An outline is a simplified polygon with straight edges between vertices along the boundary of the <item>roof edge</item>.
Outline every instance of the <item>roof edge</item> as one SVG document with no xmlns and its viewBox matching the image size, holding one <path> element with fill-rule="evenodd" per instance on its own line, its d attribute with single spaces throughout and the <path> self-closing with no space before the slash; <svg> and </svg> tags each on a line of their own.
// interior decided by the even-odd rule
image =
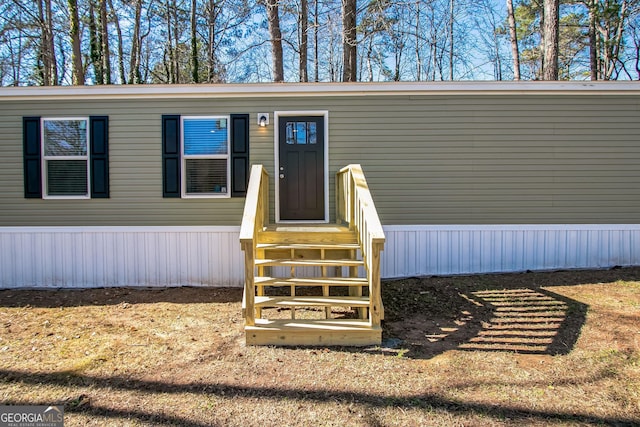
<svg viewBox="0 0 640 427">
<path fill-rule="evenodd" d="M 566 93 L 576 95 L 586 95 L 600 93 L 623 95 L 640 95 L 640 81 L 612 81 L 602 82 L 580 81 L 544 81 L 464 81 L 462 82 L 391 82 L 369 83 L 263 83 L 241 84 L 193 84 L 171 85 L 111 85 L 79 86 L 0 87 L 0 101 L 25 99 L 36 100 L 79 99 L 174 98 L 237 97 L 329 96 L 418 95 L 422 96 L 482 94 L 519 95 L 537 95 Z"/>
</svg>

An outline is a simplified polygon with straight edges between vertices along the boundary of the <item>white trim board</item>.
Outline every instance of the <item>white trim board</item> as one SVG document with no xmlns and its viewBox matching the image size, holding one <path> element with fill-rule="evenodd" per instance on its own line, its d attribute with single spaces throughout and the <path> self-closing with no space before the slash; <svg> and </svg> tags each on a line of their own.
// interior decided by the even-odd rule
<svg viewBox="0 0 640 427">
<path fill-rule="evenodd" d="M 239 242 L 239 226 L 116 226 L 89 226 L 85 227 L 0 227 L 0 288 L 75 288 L 125 286 L 156 287 L 179 286 L 242 286 L 244 282 L 244 259 Z M 591 269 L 618 266 L 640 266 L 640 224 L 549 224 L 537 225 L 385 225 L 386 242 L 381 258 L 382 278 L 415 276 L 518 272 L 528 270 Z"/>
<path fill-rule="evenodd" d="M 235 98 L 241 97 L 256 98 L 335 96 L 411 95 L 430 96 L 483 94 L 488 95 L 545 95 L 556 94 L 589 95 L 597 94 L 610 95 L 631 95 L 638 96 L 640 92 L 640 83 L 636 81 L 603 81 L 599 82 L 583 81 L 459 81 L 455 82 L 367 82 L 345 83 L 284 83 L 222 84 L 192 84 L 170 85 L 154 84 L 146 85 L 103 85 L 31 87 L 8 87 L 0 88 L 0 101 L 19 100 L 59 100 L 104 99 L 210 98 L 214 97 Z"/>
</svg>

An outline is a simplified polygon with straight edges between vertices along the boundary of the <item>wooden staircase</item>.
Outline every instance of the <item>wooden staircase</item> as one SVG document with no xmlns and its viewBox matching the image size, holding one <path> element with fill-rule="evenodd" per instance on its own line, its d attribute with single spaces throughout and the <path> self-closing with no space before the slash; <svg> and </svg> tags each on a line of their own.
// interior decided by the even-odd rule
<svg viewBox="0 0 640 427">
<path fill-rule="evenodd" d="M 276 225 L 268 223 L 268 176 L 262 165 L 253 165 L 241 230 L 241 243 L 245 256 L 245 287 L 243 301 L 243 314 L 245 318 L 246 343 L 250 345 L 327 346 L 331 345 L 362 346 L 380 344 L 383 309 L 380 294 L 380 276 L 379 272 L 380 252 L 384 244 L 384 236 L 360 166 L 351 165 L 339 172 L 337 178 L 337 224 L 316 224 Z"/>
</svg>

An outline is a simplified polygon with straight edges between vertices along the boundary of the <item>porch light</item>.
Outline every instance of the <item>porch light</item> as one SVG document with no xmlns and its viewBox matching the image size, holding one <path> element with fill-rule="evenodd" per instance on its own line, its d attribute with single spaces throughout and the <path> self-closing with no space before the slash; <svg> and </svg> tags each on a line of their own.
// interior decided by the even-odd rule
<svg viewBox="0 0 640 427">
<path fill-rule="evenodd" d="M 258 126 L 262 127 L 266 127 L 269 123 L 269 114 L 267 113 L 258 113 L 257 118 L 257 122 Z"/>
</svg>

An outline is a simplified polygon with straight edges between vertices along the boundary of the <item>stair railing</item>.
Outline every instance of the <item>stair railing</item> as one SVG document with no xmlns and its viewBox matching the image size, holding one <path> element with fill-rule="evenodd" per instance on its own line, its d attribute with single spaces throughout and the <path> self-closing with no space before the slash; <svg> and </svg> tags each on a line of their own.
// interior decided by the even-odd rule
<svg viewBox="0 0 640 427">
<path fill-rule="evenodd" d="M 351 164 L 340 170 L 336 176 L 336 217 L 338 223 L 348 223 L 350 228 L 356 232 L 362 252 L 368 279 L 370 304 L 370 318 L 372 326 L 380 326 L 380 322 L 384 317 L 384 310 L 381 297 L 380 274 L 380 254 L 384 247 L 385 237 L 372 197 L 361 166 L 357 164 Z"/>
<path fill-rule="evenodd" d="M 269 177 L 265 168 L 261 165 L 253 165 L 251 169 L 240 233 L 240 242 L 245 258 L 245 282 L 242 306 L 243 315 L 247 326 L 251 326 L 255 325 L 255 282 L 254 284 L 256 251 L 257 233 L 263 230 L 264 226 L 268 223 L 269 207 Z"/>
</svg>

